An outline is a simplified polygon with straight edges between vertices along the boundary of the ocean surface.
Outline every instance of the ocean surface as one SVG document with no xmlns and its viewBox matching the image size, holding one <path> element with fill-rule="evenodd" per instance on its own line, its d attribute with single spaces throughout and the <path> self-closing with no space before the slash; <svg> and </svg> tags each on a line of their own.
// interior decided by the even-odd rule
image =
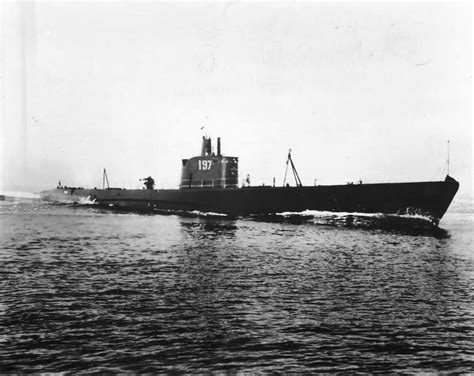
<svg viewBox="0 0 474 376">
<path fill-rule="evenodd" d="M 86 205 L 61 205 L 43 202 L 33 197 L 0 200 L 0 372 L 71 372 L 75 373 L 158 372 L 239 372 L 262 373 L 272 372 L 411 373 L 474 373 L 474 212 L 472 199 L 457 197 L 437 229 L 415 218 L 406 218 L 308 213 L 298 216 L 290 213 L 264 218 L 226 218 L 201 213 L 153 214 L 122 213 Z"/>
</svg>

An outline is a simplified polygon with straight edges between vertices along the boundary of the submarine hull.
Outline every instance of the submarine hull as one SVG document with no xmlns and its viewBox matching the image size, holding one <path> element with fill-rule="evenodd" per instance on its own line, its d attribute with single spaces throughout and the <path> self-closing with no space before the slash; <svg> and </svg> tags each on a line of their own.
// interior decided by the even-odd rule
<svg viewBox="0 0 474 376">
<path fill-rule="evenodd" d="M 417 214 L 427 217 L 436 225 L 447 210 L 459 187 L 459 182 L 449 177 L 445 181 L 400 183 L 317 186 L 279 187 L 262 186 L 235 188 L 198 188 L 147 190 L 60 188 L 41 192 L 42 199 L 58 202 L 93 202 L 102 206 L 141 211 L 195 211 L 221 213 L 233 216 L 241 216 L 271 214 L 285 212 L 299 212 L 307 210 L 341 212 L 397 214 Z"/>
</svg>

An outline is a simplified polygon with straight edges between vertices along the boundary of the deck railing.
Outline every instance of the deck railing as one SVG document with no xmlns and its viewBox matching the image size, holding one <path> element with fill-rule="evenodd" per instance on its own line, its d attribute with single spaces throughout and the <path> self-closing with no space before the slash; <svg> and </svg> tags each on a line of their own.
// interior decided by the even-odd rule
<svg viewBox="0 0 474 376">
<path fill-rule="evenodd" d="M 215 188 L 238 187 L 238 180 L 235 178 L 217 178 L 215 179 L 182 179 L 181 181 L 180 188 L 194 188 L 198 187 L 205 188 L 210 188 L 217 187 Z"/>
</svg>

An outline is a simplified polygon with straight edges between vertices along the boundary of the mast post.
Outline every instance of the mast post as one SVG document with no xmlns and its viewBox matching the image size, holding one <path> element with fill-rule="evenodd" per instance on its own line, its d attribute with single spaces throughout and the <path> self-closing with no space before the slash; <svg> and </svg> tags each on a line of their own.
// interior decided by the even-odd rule
<svg viewBox="0 0 474 376">
<path fill-rule="evenodd" d="M 107 186 L 108 190 L 110 188 L 108 178 L 105 167 L 103 170 L 103 189 L 105 189 L 105 182 L 107 182 Z"/>
<path fill-rule="evenodd" d="M 285 186 L 289 163 L 291 164 L 292 170 L 294 177 L 296 185 L 297 186 L 301 187 L 302 185 L 301 181 L 298 174 L 295 166 L 292 160 L 291 155 L 291 149 L 290 149 L 288 154 L 288 158 L 286 162 L 286 167 L 284 179 L 283 186 Z"/>
</svg>

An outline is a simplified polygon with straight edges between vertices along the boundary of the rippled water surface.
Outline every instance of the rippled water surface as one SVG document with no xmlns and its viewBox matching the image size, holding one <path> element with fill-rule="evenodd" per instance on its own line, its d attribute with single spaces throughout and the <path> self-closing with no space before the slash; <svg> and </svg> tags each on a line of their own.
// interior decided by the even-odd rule
<svg viewBox="0 0 474 376">
<path fill-rule="evenodd" d="M 413 226 L 388 223 L 386 219 L 372 222 L 352 216 L 299 219 L 291 216 L 282 220 L 212 218 L 204 216 L 148 215 L 107 211 L 88 206 L 76 207 L 43 203 L 38 200 L 7 200 L 0 203 L 0 372 L 169 372 L 245 371 L 254 372 L 281 371 L 400 372 L 474 372 L 474 264 L 472 240 L 474 217 L 470 200 L 457 199 L 441 222 L 439 230 L 413 230 Z"/>
</svg>

